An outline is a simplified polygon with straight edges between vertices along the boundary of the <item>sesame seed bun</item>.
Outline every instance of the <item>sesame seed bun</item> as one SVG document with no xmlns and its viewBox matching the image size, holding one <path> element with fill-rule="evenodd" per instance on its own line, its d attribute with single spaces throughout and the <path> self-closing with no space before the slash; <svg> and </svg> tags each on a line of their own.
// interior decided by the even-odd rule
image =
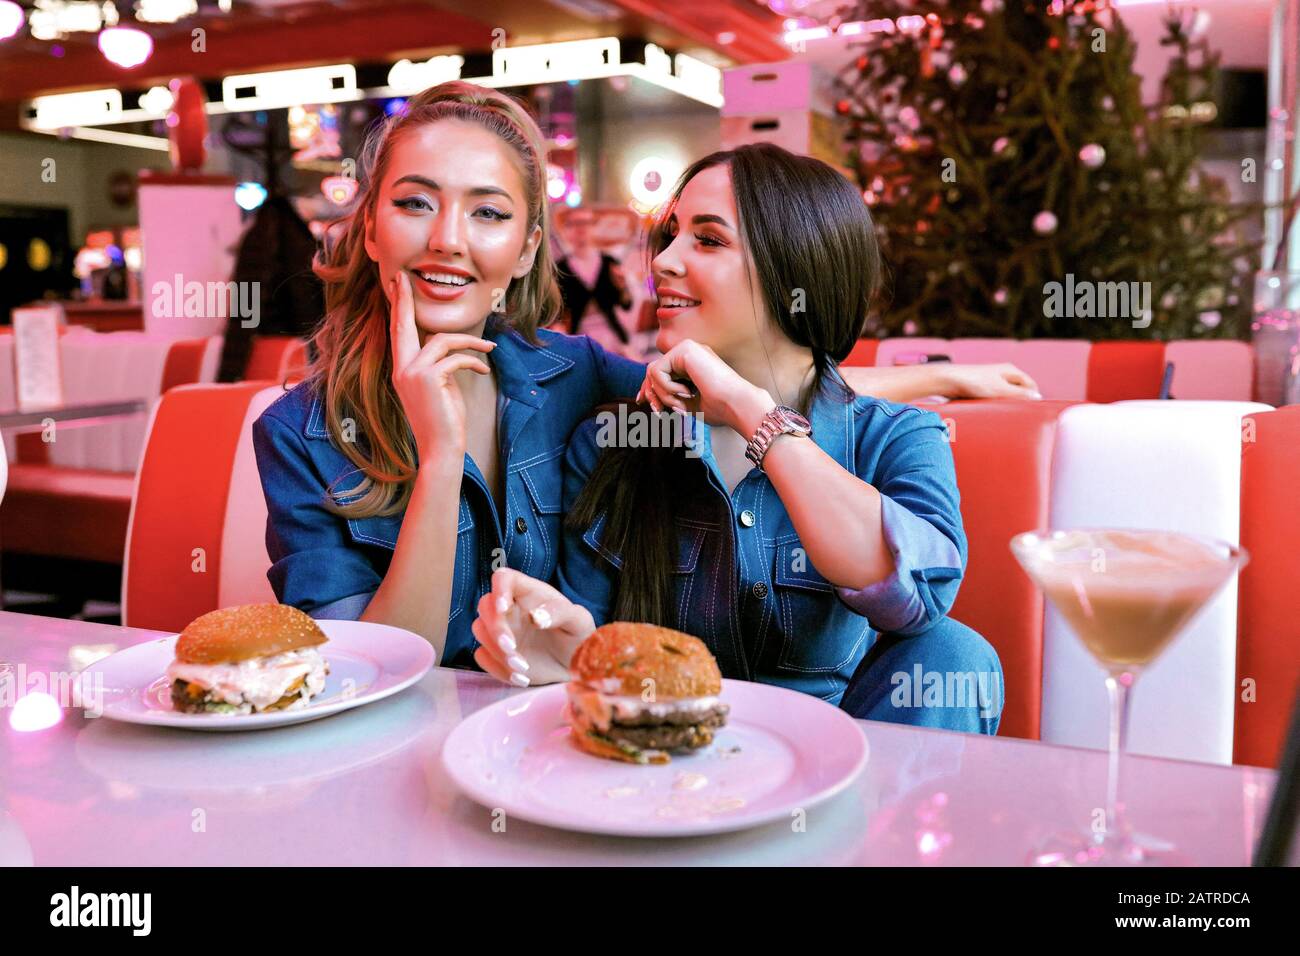
<svg viewBox="0 0 1300 956">
<path fill-rule="evenodd" d="M 645 623 L 613 622 L 596 629 L 575 651 L 570 666 L 574 680 L 599 688 L 605 693 L 640 696 L 650 685 L 657 700 L 665 700 L 719 695 L 722 688 L 721 673 L 715 660 L 704 643 L 695 637 L 671 629 Z"/>
<path fill-rule="evenodd" d="M 221 609 L 204 614 L 193 621 L 182 631 L 176 645 L 176 659 L 185 663 L 206 665 L 239 662 L 259 657 L 270 656 L 301 648 L 323 644 L 329 639 L 312 618 L 293 606 L 278 604 L 257 604 Z"/>
</svg>

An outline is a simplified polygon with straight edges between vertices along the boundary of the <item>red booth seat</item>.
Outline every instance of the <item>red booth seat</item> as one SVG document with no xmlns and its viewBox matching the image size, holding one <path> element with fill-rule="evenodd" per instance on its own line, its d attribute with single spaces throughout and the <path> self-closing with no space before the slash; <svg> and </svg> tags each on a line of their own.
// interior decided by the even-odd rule
<svg viewBox="0 0 1300 956">
<path fill-rule="evenodd" d="M 50 447 L 38 432 L 14 435 L 16 455 L 10 466 L 7 488 L 0 509 L 0 548 L 12 553 L 117 563 L 123 559 L 135 471 L 73 466 L 50 461 Z M 213 367 L 218 339 L 196 339 L 171 341 L 161 362 L 160 393 L 178 385 L 196 382 Z M 75 425 L 60 433 L 66 441 L 78 437 Z M 107 434 L 111 443 L 129 435 Z M 105 450 L 121 458 L 121 452 L 106 446 Z M 87 426 L 86 432 L 101 426 Z"/>
<path fill-rule="evenodd" d="M 132 503 L 122 587 L 122 617 L 126 626 L 178 631 L 197 616 L 220 607 L 275 601 L 266 573 L 270 563 L 265 548 L 266 509 L 252 446 L 252 423 L 284 390 L 267 382 L 184 386 L 169 391 L 156 405 Z"/>
<path fill-rule="evenodd" d="M 1091 342 L 1080 339 L 1049 339 L 892 337 L 860 340 L 846 360 L 845 365 L 892 365 L 902 353 L 947 354 L 953 362 L 970 364 L 1013 363 L 1036 380 L 1045 399 L 1100 402 L 1158 398 L 1167 362 L 1174 368 L 1170 392 L 1176 399 L 1248 401 L 1255 395 L 1257 373 L 1253 346 L 1236 340 L 1114 341 Z"/>
<path fill-rule="evenodd" d="M 126 534 L 134 478 L 132 474 L 17 462 L 10 466 L 8 482 L 0 512 L 0 544 L 7 552 L 119 563 Z"/>
<path fill-rule="evenodd" d="M 1019 568 L 1007 544 L 1014 534 L 1048 524 L 1052 465 L 1058 415 L 1072 403 L 974 401 L 928 406 L 947 422 L 961 498 L 961 510 L 968 541 L 968 566 L 951 616 L 980 632 L 996 648 L 1003 665 L 1006 701 L 999 734 L 1037 740 L 1041 730 L 1043 597 Z"/>
<path fill-rule="evenodd" d="M 1017 532 L 1048 525 L 1062 508 L 1095 510 L 1100 523 L 1132 524 L 1125 517 L 1144 500 L 1197 502 L 1219 489 L 1223 499 L 1237 495 L 1233 455 L 1241 456 L 1241 540 L 1254 557 L 1240 578 L 1241 603 L 1232 614 L 1202 617 L 1214 654 L 1181 663 L 1173 648 L 1166 658 L 1165 691 L 1153 672 L 1143 686 L 1146 703 L 1173 712 L 1184 706 L 1224 713 L 1211 729 L 1236 747 L 1193 758 L 1272 765 L 1300 675 L 1293 581 L 1300 575 L 1294 542 L 1300 539 L 1300 519 L 1285 508 L 1293 475 L 1300 473 L 1300 409 L 1265 412 L 1243 406 L 1258 427 L 1254 442 L 1218 441 L 1211 450 L 1197 421 L 1232 425 L 1230 403 L 1138 403 L 1134 406 L 1060 402 L 981 402 L 930 406 L 948 424 L 969 547 L 968 568 L 952 615 L 982 633 L 996 648 L 1004 666 L 1006 703 L 1000 734 L 1048 740 L 1048 715 L 1060 725 L 1078 727 L 1105 720 L 1104 702 L 1076 701 L 1073 692 L 1048 680 L 1048 635 L 1042 598 L 1013 559 L 1008 544 Z M 251 450 L 251 422 L 282 390 L 247 382 L 240 385 L 200 385 L 169 391 L 156 412 L 135 498 L 124 587 L 124 619 L 129 625 L 178 630 L 194 617 L 214 608 L 273 599 L 266 580 L 265 505 Z M 1110 485 L 1088 479 L 1099 466 L 1148 471 L 1171 455 L 1196 453 L 1209 468 L 1178 475 L 1186 489 L 1171 489 L 1171 482 Z M 1258 703 L 1235 703 L 1179 699 L 1181 686 L 1219 687 L 1233 682 L 1219 670 L 1219 648 L 1236 649 L 1238 675 L 1255 678 Z M 1159 429 L 1165 443 L 1134 441 L 1105 455 L 1076 456 L 1111 418 L 1121 427 Z M 1081 665 L 1070 686 L 1085 684 L 1102 696 L 1100 670 Z M 195 548 L 204 549 L 205 569 L 194 570 Z M 1159 729 L 1181 741 L 1177 725 Z M 1088 412 L 1111 410 L 1105 423 Z M 1179 530 L 1176 517 L 1161 524 Z"/>
<path fill-rule="evenodd" d="M 1289 406 L 1248 416 L 1242 444 L 1241 543 L 1251 557 L 1240 577 L 1234 744 L 1234 763 L 1274 766 L 1286 734 L 1289 717 L 1300 687 L 1300 601 L 1296 597 L 1300 581 L 1300 507 L 1295 506 L 1296 482 L 1300 474 L 1300 406 Z"/>
<path fill-rule="evenodd" d="M 250 381 L 269 381 L 282 382 L 289 378 L 297 379 L 302 377 L 307 364 L 306 340 L 285 336 L 255 336 L 243 380 Z"/>
</svg>

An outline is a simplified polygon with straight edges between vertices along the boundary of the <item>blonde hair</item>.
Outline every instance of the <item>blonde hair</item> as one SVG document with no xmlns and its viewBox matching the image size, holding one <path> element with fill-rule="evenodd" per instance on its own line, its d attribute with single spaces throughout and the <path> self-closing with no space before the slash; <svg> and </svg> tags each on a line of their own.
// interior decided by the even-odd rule
<svg viewBox="0 0 1300 956">
<path fill-rule="evenodd" d="M 545 186 L 545 145 L 542 133 L 521 102 L 505 94 L 458 80 L 435 85 L 411 97 L 403 110 L 372 129 L 365 139 L 358 164 L 359 191 L 352 211 L 328 227 L 312 268 L 325 284 L 325 318 L 312 337 L 317 354 L 304 387 L 320 389 L 330 438 L 363 475 L 355 487 L 342 491 L 328 489 L 330 510 L 350 519 L 401 512 L 408 503 L 417 466 L 415 441 L 393 384 L 386 298 L 381 288 L 378 267 L 365 250 L 366 214 L 375 215 L 380 186 L 397 142 L 413 129 L 448 118 L 476 123 L 498 135 L 516 154 L 524 181 L 527 210 L 526 234 L 538 225 L 542 232 L 530 273 L 510 284 L 504 302 L 504 320 L 534 343 L 537 328 L 554 320 L 562 307 L 549 243 Z M 343 431 L 346 420 L 365 438 L 364 446 Z"/>
</svg>

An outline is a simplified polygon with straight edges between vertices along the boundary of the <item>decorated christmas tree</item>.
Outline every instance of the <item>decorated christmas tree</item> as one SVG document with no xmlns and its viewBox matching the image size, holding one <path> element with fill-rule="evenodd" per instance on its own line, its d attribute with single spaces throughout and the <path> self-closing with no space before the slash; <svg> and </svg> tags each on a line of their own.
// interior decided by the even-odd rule
<svg viewBox="0 0 1300 956">
<path fill-rule="evenodd" d="M 1236 337 L 1248 326 L 1252 274 L 1258 267 L 1259 243 L 1244 239 L 1243 221 L 1260 207 L 1230 203 L 1226 184 L 1203 174 L 1198 163 L 1201 135 L 1217 111 L 1211 97 L 1218 63 L 1193 12 L 1169 15 L 1162 44 L 1174 47 L 1158 103 L 1144 105 L 1134 65 L 1135 43 L 1116 12 L 1101 0 L 1020 3 L 1010 0 L 863 0 L 844 18 L 894 26 L 864 33 L 859 56 L 839 78 L 843 94 L 836 107 L 849 123 L 852 159 L 879 230 L 891 273 L 886 299 L 869 326 L 876 335 L 1149 338 Z"/>
</svg>

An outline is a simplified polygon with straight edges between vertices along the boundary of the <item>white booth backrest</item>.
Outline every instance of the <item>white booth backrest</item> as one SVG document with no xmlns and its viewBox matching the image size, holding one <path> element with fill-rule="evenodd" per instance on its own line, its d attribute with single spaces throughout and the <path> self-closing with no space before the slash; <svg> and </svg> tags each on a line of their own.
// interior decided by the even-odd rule
<svg viewBox="0 0 1300 956">
<path fill-rule="evenodd" d="M 1240 531 L 1240 481 L 1243 416 L 1271 408 L 1260 403 L 1193 401 L 1137 401 L 1076 405 L 1064 410 L 1059 420 L 1052 472 L 1049 523 L 1054 528 L 1085 527 L 1155 528 L 1207 535 L 1238 544 Z M 1131 752 L 1227 764 L 1232 763 L 1237 639 L 1237 586 L 1235 578 L 1138 679 L 1132 701 Z M 1048 607 L 1044 626 L 1042 740 L 1055 743 L 1104 749 L 1109 715 L 1103 672 L 1055 610 Z"/>
</svg>

